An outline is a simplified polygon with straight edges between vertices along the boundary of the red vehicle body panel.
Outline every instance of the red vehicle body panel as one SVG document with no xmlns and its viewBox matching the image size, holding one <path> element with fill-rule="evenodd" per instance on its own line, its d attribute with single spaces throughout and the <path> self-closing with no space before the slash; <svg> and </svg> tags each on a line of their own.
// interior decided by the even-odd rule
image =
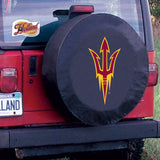
<svg viewBox="0 0 160 160">
<path fill-rule="evenodd" d="M 11 126 L 18 126 L 29 125 L 44 124 L 67 123 L 69 123 L 67 121 L 60 113 L 56 112 L 54 108 L 50 103 L 45 93 L 43 86 L 41 71 L 42 63 L 42 59 L 44 51 L 42 50 L 23 50 L 22 52 L 20 51 L 5 51 L 4 54 L 0 55 L 0 69 L 4 68 L 9 67 L 17 68 L 18 72 L 18 91 L 21 91 L 23 96 L 23 115 L 18 117 L 0 118 L 0 127 Z M 128 114 L 125 118 L 129 119 L 130 118 L 135 118 L 152 117 L 153 115 L 153 105 L 154 87 L 147 87 L 143 97 L 139 103 L 133 111 Z M 32 76 L 29 75 L 30 56 L 37 56 L 37 71 L 36 75 Z M 148 52 L 149 57 L 149 61 L 150 63 L 154 63 L 154 52 Z M 23 81 L 23 86 L 22 84 Z"/>
<path fill-rule="evenodd" d="M 124 118 L 139 118 L 148 117 L 152 117 L 154 113 L 153 114 L 154 110 L 154 87 L 147 87 L 141 100 L 139 103 L 132 112 L 131 112 Z M 155 54 L 152 50 L 151 52 L 148 52 L 149 63 L 155 63 Z"/>
</svg>

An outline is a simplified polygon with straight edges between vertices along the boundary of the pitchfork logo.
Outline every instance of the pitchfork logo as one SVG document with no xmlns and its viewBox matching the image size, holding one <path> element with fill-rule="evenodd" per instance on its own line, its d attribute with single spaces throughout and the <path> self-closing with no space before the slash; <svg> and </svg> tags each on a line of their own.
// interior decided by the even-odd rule
<svg viewBox="0 0 160 160">
<path fill-rule="evenodd" d="M 89 48 L 89 50 L 92 56 L 94 62 L 96 74 L 96 78 L 98 78 L 99 82 L 99 89 L 101 92 L 101 88 L 102 88 L 104 104 L 106 104 L 106 101 L 108 90 L 110 91 L 111 87 L 111 79 L 114 78 L 114 70 L 117 57 L 121 49 L 118 49 L 108 58 L 110 51 L 109 45 L 107 40 L 104 36 L 104 38 L 101 45 L 100 52 L 101 54 L 102 52 L 102 68 L 101 68 L 99 60 L 100 60 L 100 58 L 97 54 L 97 53 L 93 51 L 93 50 Z M 108 61 L 109 58 L 109 62 Z M 108 63 L 110 62 L 110 64 Z"/>
</svg>

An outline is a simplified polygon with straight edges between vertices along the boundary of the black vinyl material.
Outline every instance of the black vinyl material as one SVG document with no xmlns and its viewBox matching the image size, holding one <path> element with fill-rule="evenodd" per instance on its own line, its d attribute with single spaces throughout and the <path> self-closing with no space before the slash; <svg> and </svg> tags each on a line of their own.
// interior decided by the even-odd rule
<svg viewBox="0 0 160 160">
<path fill-rule="evenodd" d="M 134 109 L 142 97 L 148 81 L 148 55 L 145 46 L 133 28 L 123 20 L 115 16 L 107 14 L 92 14 L 90 15 L 83 15 L 74 18 L 65 23 L 53 34 L 46 47 L 43 61 L 42 72 L 44 79 L 44 84 L 49 97 L 52 102 L 55 103 L 56 107 L 61 110 L 67 110 L 78 119 L 86 124 L 95 125 L 104 125 L 117 122 Z M 108 74 L 106 77 L 103 75 L 96 75 L 96 68 L 94 59 L 91 53 L 91 49 L 96 54 L 100 69 L 103 71 L 102 63 L 107 63 L 107 70 L 113 61 L 113 54 L 118 50 L 119 52 L 116 58 L 112 76 Z M 108 42 L 108 52 L 103 48 L 102 43 L 104 39 Z M 104 89 L 103 85 L 104 82 L 107 86 L 106 98 L 103 93 Z M 106 51 L 107 59 L 102 58 Z M 99 85 L 99 78 L 103 79 L 102 83 Z M 105 78 L 110 80 L 105 83 Z"/>
</svg>

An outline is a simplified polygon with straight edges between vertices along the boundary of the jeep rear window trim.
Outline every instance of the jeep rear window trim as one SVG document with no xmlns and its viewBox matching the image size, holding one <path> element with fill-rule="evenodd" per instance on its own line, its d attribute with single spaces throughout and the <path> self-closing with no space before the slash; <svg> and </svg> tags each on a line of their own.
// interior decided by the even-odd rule
<svg viewBox="0 0 160 160">
<path fill-rule="evenodd" d="M 46 46 L 47 45 L 31 45 L 27 46 L 2 46 L 1 45 L 0 50 L 35 50 L 33 49 L 38 50 L 42 50 L 43 49 L 44 50 Z"/>
<path fill-rule="evenodd" d="M 143 26 L 144 34 L 144 41 L 146 48 L 147 46 L 147 51 L 154 51 L 154 43 L 153 34 L 151 21 L 150 14 L 149 4 L 147 3 L 149 3 L 148 0 L 140 0 L 142 13 Z"/>
<path fill-rule="evenodd" d="M 3 17 L 0 15 L 0 25 L 1 23 L 0 28 L 0 40 L 4 41 L 4 34 L 1 34 L 2 31 L 3 33 Z M 0 14 L 2 13 L 2 5 L 0 5 Z M 1 0 L 0 0 L 0 4 L 1 2 Z"/>
</svg>

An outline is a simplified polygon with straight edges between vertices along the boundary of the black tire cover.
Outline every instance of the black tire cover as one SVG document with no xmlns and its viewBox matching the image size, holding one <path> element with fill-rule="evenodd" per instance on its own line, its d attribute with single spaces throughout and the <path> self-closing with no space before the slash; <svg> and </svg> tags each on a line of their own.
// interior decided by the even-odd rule
<svg viewBox="0 0 160 160">
<path fill-rule="evenodd" d="M 86 124 L 95 125 L 103 125 L 117 122 L 134 109 L 142 97 L 148 81 L 148 55 L 145 47 L 142 41 L 132 27 L 123 20 L 115 16 L 107 14 L 94 14 L 90 15 L 84 15 L 73 18 L 63 25 L 53 34 L 46 47 L 43 61 L 42 72 L 44 79 L 44 84 L 51 101 L 57 102 L 59 101 L 61 105 L 55 106 L 58 108 L 65 106 L 73 115 Z"/>
</svg>

